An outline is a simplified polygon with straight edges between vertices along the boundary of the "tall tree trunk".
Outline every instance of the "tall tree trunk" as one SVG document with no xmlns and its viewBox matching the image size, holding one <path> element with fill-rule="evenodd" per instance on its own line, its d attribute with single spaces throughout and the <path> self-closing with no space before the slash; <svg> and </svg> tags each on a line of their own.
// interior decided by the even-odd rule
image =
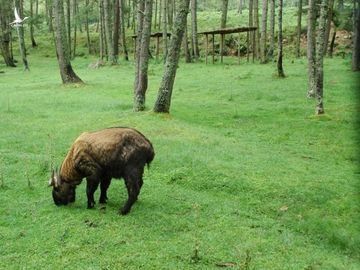
<svg viewBox="0 0 360 270">
<path fill-rule="evenodd" d="M 82 81 L 75 73 L 71 65 L 70 58 L 70 54 L 69 45 L 67 40 L 65 24 L 64 11 L 63 0 L 54 0 L 53 3 L 54 22 L 55 30 L 55 43 L 58 61 L 60 72 L 61 77 L 64 84 L 71 83 L 82 83 Z"/>
<path fill-rule="evenodd" d="M 237 12 L 240 14 L 242 14 L 243 4 L 243 0 L 239 0 L 238 8 Z"/>
<path fill-rule="evenodd" d="M 90 10 L 89 0 L 86 0 L 85 3 L 85 26 L 87 41 L 88 53 L 91 54 L 91 42 L 90 38 L 89 21 L 89 8 Z"/>
<path fill-rule="evenodd" d="M 183 46 L 185 61 L 187 63 L 191 63 L 191 58 L 189 50 L 188 41 L 188 34 L 187 27 L 185 27 L 185 30 L 183 40 Z"/>
<path fill-rule="evenodd" d="M 33 7 L 33 0 L 30 0 L 30 35 L 32 46 L 33 48 L 37 47 L 37 44 L 34 38 L 34 27 L 33 23 L 34 19 L 33 21 L 34 16 Z"/>
<path fill-rule="evenodd" d="M 256 57 L 256 59 L 259 59 L 260 53 L 260 45 L 259 47 L 260 40 L 259 23 L 259 0 L 254 0 L 254 25 L 257 29 L 255 31 L 255 44 L 254 48 Z"/>
<path fill-rule="evenodd" d="M 163 45 L 164 63 L 165 63 L 168 51 L 167 33 L 167 0 L 161 0 L 162 2 L 162 31 L 163 35 L 162 36 L 163 38 L 162 43 L 163 41 Z"/>
<path fill-rule="evenodd" d="M 357 1 L 358 3 L 356 20 L 354 32 L 353 46 L 352 61 L 352 70 L 355 71 L 359 71 L 360 69 L 360 1 L 358 0 Z"/>
<path fill-rule="evenodd" d="M 315 113 L 318 115 L 324 113 L 323 94 L 323 60 L 324 56 L 325 44 L 326 27 L 328 16 L 328 0 L 322 0 L 321 3 L 320 14 L 319 25 L 319 29 L 316 41 L 316 85 L 315 96 L 316 104 Z"/>
<path fill-rule="evenodd" d="M 307 40 L 307 47 L 308 69 L 308 91 L 307 96 L 310 97 L 315 97 L 315 87 L 316 89 L 315 80 L 316 71 L 315 60 L 316 50 L 315 37 L 316 17 L 315 6 L 316 0 L 309 0 L 308 17 Z"/>
<path fill-rule="evenodd" d="M 336 1 L 332 0 L 329 0 L 328 4 L 327 19 L 325 35 L 325 40 L 324 55 L 326 55 L 329 45 L 328 47 L 330 36 L 331 24 L 333 20 L 333 16 L 334 2 Z"/>
<path fill-rule="evenodd" d="M 121 30 L 121 34 L 122 46 L 124 55 L 124 59 L 127 61 L 129 60 L 126 41 L 125 23 L 125 3 L 124 1 L 126 0 L 119 0 L 120 4 L 120 18 Z"/>
<path fill-rule="evenodd" d="M 261 28 L 260 45 L 260 49 L 261 63 L 266 63 L 267 61 L 266 56 L 266 52 L 267 26 L 267 4 L 268 4 L 267 0 L 263 0 L 262 3 L 262 24 Z"/>
<path fill-rule="evenodd" d="M 104 18 L 103 11 L 103 4 L 102 0 L 100 0 L 98 4 L 99 4 L 99 24 L 98 22 L 99 30 L 99 59 L 102 60 L 104 59 L 105 51 L 105 42 L 104 25 L 104 21 L 103 16 Z"/>
<path fill-rule="evenodd" d="M 138 87 L 140 72 L 140 56 L 139 58 L 141 51 L 141 40 L 142 36 L 144 19 L 145 5 L 145 0 L 138 0 L 137 3 L 137 30 L 136 28 L 137 33 L 136 37 L 135 54 L 135 73 L 134 88 L 134 92 Z"/>
<path fill-rule="evenodd" d="M 298 14 L 297 27 L 297 31 L 296 48 L 296 57 L 299 58 L 300 56 L 300 52 L 301 38 L 301 34 L 302 16 L 302 0 L 299 0 L 298 5 Z"/>
<path fill-rule="evenodd" d="M 333 53 L 335 44 L 336 34 L 336 27 L 334 27 L 334 29 L 333 33 L 332 38 L 329 49 L 329 57 L 331 58 L 333 57 Z M 360 51 L 360 46 L 359 49 Z"/>
<path fill-rule="evenodd" d="M 275 0 L 269 0 L 270 2 L 270 42 L 269 49 L 267 53 L 267 59 L 271 59 L 273 58 L 275 43 Z"/>
<path fill-rule="evenodd" d="M 115 55 L 117 59 L 119 55 L 119 41 L 120 23 L 120 3 L 118 3 L 122 0 L 115 0 L 114 3 L 114 17 L 113 36 L 113 45 L 114 55 Z"/>
<path fill-rule="evenodd" d="M 198 60 L 199 56 L 199 47 L 198 43 L 197 26 L 197 0 L 191 0 L 191 17 L 192 35 L 193 53 L 194 59 L 197 60 Z"/>
<path fill-rule="evenodd" d="M 70 0 L 67 0 L 67 10 L 66 8 L 67 17 L 66 15 L 67 21 L 67 30 L 68 40 L 70 56 L 71 58 L 72 53 L 71 48 L 72 50 L 71 33 L 71 11 Z"/>
<path fill-rule="evenodd" d="M 284 71 L 283 68 L 283 47 L 282 28 L 282 14 L 283 4 L 283 0 L 279 0 L 278 20 L 278 29 L 279 27 L 278 36 L 278 57 L 277 61 L 278 77 L 282 78 L 285 77 Z"/>
<path fill-rule="evenodd" d="M 52 9 L 53 4 L 53 0 L 46 0 L 46 6 L 48 7 L 46 7 L 48 15 L 49 16 L 46 16 L 50 18 L 47 18 L 48 22 L 48 30 L 49 32 L 53 32 L 53 7 Z"/>
<path fill-rule="evenodd" d="M 252 27 L 253 25 L 253 0 L 249 0 L 249 27 Z M 254 48 L 255 38 L 255 34 L 252 30 L 250 33 L 250 39 L 252 55 L 252 60 L 254 63 Z M 250 48 L 248 48 L 248 52 L 250 52 Z M 248 56 L 249 58 L 249 53 Z"/>
<path fill-rule="evenodd" d="M 77 1 L 75 0 L 73 0 L 73 11 L 72 9 L 73 15 L 73 44 L 72 59 L 74 59 L 76 55 L 77 37 L 77 26 L 78 22 L 77 17 Z"/>
<path fill-rule="evenodd" d="M 222 11 L 221 20 L 221 24 L 220 28 L 226 28 L 227 20 L 228 4 L 228 0 L 222 0 Z"/>
<path fill-rule="evenodd" d="M 177 67 L 179 60 L 181 43 L 185 29 L 187 20 L 187 15 L 189 10 L 189 4 L 190 0 L 179 0 L 179 5 L 174 24 L 173 24 L 171 40 L 170 41 L 169 52 L 166 61 L 163 76 L 160 85 L 156 102 L 155 101 L 154 112 L 158 112 L 169 113 L 170 109 L 172 92 L 176 74 Z"/>
<path fill-rule="evenodd" d="M 138 71 L 137 69 L 138 77 L 138 81 L 137 86 L 134 92 L 134 111 L 143 111 L 145 108 L 145 97 L 146 91 L 148 87 L 148 73 L 149 51 L 150 41 L 152 18 L 152 5 L 153 0 L 145 0 L 145 6 L 143 20 L 143 24 L 141 36 L 136 37 L 141 40 L 140 49 L 140 53 L 137 58 L 139 59 L 138 63 Z"/>
<path fill-rule="evenodd" d="M 157 20 L 158 6 L 158 0 L 155 0 L 155 4 L 154 17 L 154 22 L 153 29 L 157 29 Z"/>
<path fill-rule="evenodd" d="M 114 53 L 113 41 L 112 36 L 111 25 L 110 6 L 110 0 L 103 0 L 104 18 L 104 23 L 106 40 L 107 46 L 108 58 L 108 62 L 112 65 L 116 65 L 117 63 L 117 58 L 115 54 Z"/>
<path fill-rule="evenodd" d="M 12 14 L 11 6 L 11 2 L 7 0 L 0 0 L 0 7 L 1 5 L 0 12 L 0 51 L 3 57 L 6 66 L 11 67 L 16 67 L 13 57 L 12 58 L 10 43 L 11 45 L 11 32 L 9 24 L 10 22 L 9 17 L 10 19 L 10 14 Z"/>
<path fill-rule="evenodd" d="M 25 70 L 29 70 L 29 65 L 28 65 L 26 49 L 24 35 L 24 29 L 22 24 L 19 25 L 14 27 L 16 28 L 19 42 L 19 45 L 20 53 L 24 67 Z M 15 6 L 16 6 L 19 13 L 20 18 L 24 18 L 23 11 L 23 5 L 22 1 L 18 0 L 15 0 Z"/>
</svg>

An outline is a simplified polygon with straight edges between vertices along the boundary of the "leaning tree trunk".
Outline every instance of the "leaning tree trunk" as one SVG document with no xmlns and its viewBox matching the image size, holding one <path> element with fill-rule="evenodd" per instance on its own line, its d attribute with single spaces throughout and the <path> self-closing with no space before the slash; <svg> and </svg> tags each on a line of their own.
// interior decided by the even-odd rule
<svg viewBox="0 0 360 270">
<path fill-rule="evenodd" d="M 110 0 L 103 0 L 104 20 L 105 34 L 107 47 L 108 57 L 108 62 L 112 65 L 116 65 L 117 63 L 117 58 L 115 54 L 114 53 L 113 40 L 112 38 L 110 9 Z"/>
<path fill-rule="evenodd" d="M 149 55 L 150 37 L 151 33 L 152 13 L 152 4 L 153 0 L 145 0 L 145 7 L 144 11 L 143 24 L 141 36 L 136 37 L 139 39 L 141 39 L 140 50 L 138 65 L 138 71 L 137 69 L 138 77 L 138 81 L 134 93 L 134 111 L 143 111 L 145 108 L 145 97 L 146 91 L 148 87 L 148 69 Z"/>
<path fill-rule="evenodd" d="M 307 39 L 307 47 L 308 69 L 308 91 L 307 96 L 310 97 L 315 97 L 315 86 L 316 88 L 315 81 L 316 70 L 315 63 L 315 56 L 316 52 L 315 35 L 316 19 L 315 6 L 316 0 L 309 0 L 308 18 Z"/>
<path fill-rule="evenodd" d="M 228 4 L 228 0 L 222 0 L 222 9 L 221 22 L 221 26 L 219 27 L 223 28 L 226 28 L 227 20 Z"/>
<path fill-rule="evenodd" d="M 158 95 L 154 108 L 154 112 L 159 112 L 168 113 L 170 110 L 171 99 L 176 73 L 177 67 L 179 60 L 180 53 L 181 43 L 183 36 L 185 30 L 189 5 L 190 0 L 182 0 L 179 4 L 177 14 L 173 26 L 168 55 L 166 59 L 165 67 L 161 83 L 159 88 Z"/>
<path fill-rule="evenodd" d="M 360 1 L 358 0 L 358 4 L 356 20 L 354 32 L 354 42 L 353 46 L 352 63 L 352 70 L 355 71 L 359 71 L 360 69 Z"/>
<path fill-rule="evenodd" d="M 328 13 L 328 0 L 322 0 L 321 4 L 319 24 L 319 29 L 316 41 L 316 84 L 315 95 L 316 105 L 315 112 L 317 115 L 324 114 L 323 93 L 323 62 L 325 46 L 326 40 L 325 41 L 326 32 L 326 28 Z"/>
<path fill-rule="evenodd" d="M 73 83 L 81 83 L 82 81 L 75 73 L 71 65 L 70 58 L 70 53 L 69 44 L 67 38 L 65 24 L 64 11 L 63 0 L 54 0 L 53 3 L 54 25 L 55 29 L 55 43 L 58 61 L 60 72 L 61 77 L 64 84 Z"/>
<path fill-rule="evenodd" d="M 266 55 L 266 47 L 267 21 L 267 6 L 268 2 L 267 0 L 263 0 L 262 3 L 262 14 L 261 23 L 262 23 L 261 27 L 260 46 L 260 55 L 261 63 L 265 63 L 267 62 Z"/>
<path fill-rule="evenodd" d="M 283 68 L 283 47 L 282 28 L 282 16 L 283 0 L 279 0 L 278 20 L 278 29 L 279 27 L 278 36 L 278 57 L 277 61 L 278 77 L 282 78 L 286 77 L 285 76 Z"/>
<path fill-rule="evenodd" d="M 300 49 L 301 37 L 301 33 L 302 15 L 302 0 L 299 0 L 298 5 L 298 14 L 297 27 L 297 31 L 296 48 L 296 57 L 299 58 L 300 56 Z"/>
</svg>

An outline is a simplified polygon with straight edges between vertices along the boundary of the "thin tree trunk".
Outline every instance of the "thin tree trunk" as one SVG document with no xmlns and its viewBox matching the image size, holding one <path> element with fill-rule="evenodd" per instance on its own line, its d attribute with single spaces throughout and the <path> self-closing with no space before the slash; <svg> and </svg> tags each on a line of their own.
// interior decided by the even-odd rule
<svg viewBox="0 0 360 270">
<path fill-rule="evenodd" d="M 199 56 L 199 47 L 198 43 L 197 26 L 197 0 L 191 0 L 191 15 L 192 37 L 193 51 L 193 55 L 195 60 L 198 60 Z"/>
<path fill-rule="evenodd" d="M 75 73 L 71 65 L 70 58 L 70 51 L 68 42 L 66 34 L 64 11 L 63 0 L 54 0 L 53 3 L 54 12 L 55 34 L 55 42 L 58 61 L 61 77 L 64 84 L 71 83 L 82 83 L 82 81 Z"/>
<path fill-rule="evenodd" d="M 260 49 L 261 63 L 266 63 L 267 61 L 266 56 L 266 52 L 267 26 L 267 4 L 268 4 L 267 0 L 263 0 L 262 3 L 262 24 L 261 28 L 260 45 Z"/>
<path fill-rule="evenodd" d="M 298 5 L 298 14 L 297 27 L 297 31 L 296 48 L 296 57 L 299 58 L 301 53 L 300 52 L 301 38 L 301 34 L 302 16 L 302 0 L 299 0 Z"/>
<path fill-rule="evenodd" d="M 73 44 L 72 59 L 74 59 L 76 55 L 77 37 L 77 23 L 78 25 L 77 16 L 77 1 L 75 0 L 73 0 L 73 11 L 72 9 L 73 15 Z"/>
<path fill-rule="evenodd" d="M 328 0 L 322 0 L 321 3 L 320 15 L 319 24 L 319 29 L 316 41 L 316 86 L 315 95 L 316 105 L 315 112 L 317 115 L 324 114 L 323 93 L 323 60 L 324 56 L 325 44 L 326 27 L 328 15 Z"/>
<path fill-rule="evenodd" d="M 0 51 L 3 57 L 6 66 L 11 67 L 16 67 L 11 51 L 11 32 L 9 24 L 10 22 L 9 17 L 11 13 L 11 2 L 7 0 L 0 0 L 0 7 L 1 5 L 0 14 Z"/>
<path fill-rule="evenodd" d="M 89 10 L 90 6 L 89 4 L 89 0 L 86 0 L 85 3 L 85 26 L 87 41 L 88 53 L 91 54 L 91 42 L 90 38 L 89 23 Z"/>
<path fill-rule="evenodd" d="M 119 1 L 122 1 L 120 0 L 115 0 L 114 3 L 114 17 L 113 36 L 113 49 L 115 57 L 118 59 L 119 53 L 119 41 L 120 23 L 120 5 Z"/>
<path fill-rule="evenodd" d="M 252 27 L 253 25 L 253 0 L 249 0 L 249 27 Z M 252 55 L 252 60 L 254 63 L 254 42 L 255 34 L 252 30 L 250 33 L 250 39 Z M 248 48 L 248 52 L 250 52 L 250 48 Z"/>
<path fill-rule="evenodd" d="M 315 6 L 316 0 L 309 0 L 308 18 L 307 39 L 307 47 L 308 69 L 308 91 L 307 96 L 310 97 L 315 97 L 315 86 L 316 88 L 315 81 L 316 70 L 315 61 L 316 52 L 315 35 L 315 27 L 316 21 Z"/>
<path fill-rule="evenodd" d="M 167 0 L 161 0 L 162 2 L 162 31 L 163 35 L 162 36 L 163 38 L 162 43 L 163 41 L 163 46 L 164 62 L 165 64 L 166 60 L 168 51 L 167 38 Z"/>
<path fill-rule="evenodd" d="M 242 14 L 243 4 L 243 0 L 239 0 L 238 8 L 237 12 L 240 14 Z"/>
<path fill-rule="evenodd" d="M 125 0 L 119 0 L 120 2 L 120 14 L 121 34 L 122 46 L 124 55 L 124 59 L 127 61 L 129 60 L 128 54 L 126 41 L 125 24 L 124 12 L 125 6 Z"/>
<path fill-rule="evenodd" d="M 168 55 L 166 59 L 165 67 L 162 79 L 160 85 L 156 102 L 155 101 L 154 112 L 158 112 L 169 113 L 170 109 L 172 92 L 179 60 L 181 43 L 186 26 L 187 16 L 189 9 L 189 4 L 190 0 L 183 0 L 180 2 L 179 0 L 179 5 L 175 21 L 172 30 L 172 34 L 170 42 L 170 47 Z"/>
<path fill-rule="evenodd" d="M 183 46 L 185 61 L 187 63 L 191 63 L 191 59 L 189 50 L 188 41 L 188 34 L 187 27 L 185 27 L 185 30 L 183 40 Z"/>
<path fill-rule="evenodd" d="M 114 53 L 113 41 L 112 36 L 111 25 L 110 6 L 110 0 L 103 0 L 104 18 L 104 22 L 106 41 L 107 45 L 108 61 L 111 65 L 116 65 L 117 63 L 117 58 L 115 54 Z"/>
<path fill-rule="evenodd" d="M 336 1 L 332 0 L 329 0 L 328 6 L 327 17 L 328 17 L 327 19 L 325 35 L 325 40 L 324 55 L 326 55 L 329 45 L 328 47 L 330 36 L 331 24 L 333 20 L 333 16 L 334 2 Z"/>
<path fill-rule="evenodd" d="M 228 0 L 222 0 L 222 8 L 221 23 L 220 28 L 226 28 L 227 20 L 228 4 Z"/>
<path fill-rule="evenodd" d="M 267 58 L 268 60 L 273 58 L 275 43 L 275 0 L 269 0 L 270 2 L 270 42 L 269 49 L 267 53 Z"/>
<path fill-rule="evenodd" d="M 70 58 L 72 54 L 71 47 L 72 49 L 71 43 L 72 45 L 71 40 L 71 13 L 70 0 L 67 0 L 67 10 L 66 8 L 67 17 L 66 15 L 67 21 L 67 30 L 68 40 L 70 56 Z"/>
<path fill-rule="evenodd" d="M 333 53 L 335 44 L 336 34 L 336 27 L 334 27 L 334 29 L 332 39 L 330 44 L 329 53 L 329 57 L 331 58 L 333 57 Z"/>
<path fill-rule="evenodd" d="M 32 45 L 33 48 L 37 47 L 37 44 L 34 38 L 34 32 L 33 17 L 34 17 L 33 10 L 33 0 L 30 0 L 30 37 Z"/>
<path fill-rule="evenodd" d="M 19 43 L 20 54 L 21 56 L 24 67 L 24 70 L 29 70 L 29 65 L 28 65 L 26 49 L 24 35 L 24 29 L 22 24 L 18 25 L 20 26 L 14 26 L 16 27 Z M 23 11 L 23 5 L 22 1 L 16 0 L 15 2 L 15 6 L 16 6 L 19 13 L 20 18 L 24 18 Z"/>
<path fill-rule="evenodd" d="M 278 36 L 278 56 L 277 65 L 278 73 L 278 77 L 282 78 L 286 77 L 285 76 L 283 68 L 283 47 L 282 28 L 282 14 L 283 4 L 283 0 L 279 0 L 278 21 L 278 29 L 279 27 Z"/>
<path fill-rule="evenodd" d="M 254 48 L 256 57 L 256 59 L 259 59 L 260 55 L 260 45 L 259 47 L 260 40 L 259 23 L 259 0 L 254 0 L 254 25 L 257 29 L 255 31 L 255 44 Z"/>
<path fill-rule="evenodd" d="M 137 9 L 137 31 L 136 40 L 135 51 L 136 49 L 135 56 L 135 73 L 134 88 L 134 92 L 138 87 L 140 72 L 140 56 L 139 58 L 141 51 L 141 43 L 143 28 L 144 18 L 145 4 L 145 0 L 138 0 Z"/>
<path fill-rule="evenodd" d="M 139 59 L 138 63 L 138 71 L 137 69 L 138 77 L 138 81 L 137 86 L 134 92 L 134 111 L 143 111 L 145 108 L 145 97 L 146 91 L 148 87 L 148 72 L 149 52 L 150 40 L 152 20 L 152 4 L 153 0 L 145 0 L 145 6 L 143 20 L 143 24 L 141 36 L 136 37 L 141 40 L 140 49 L 140 53 L 137 58 Z"/>
<path fill-rule="evenodd" d="M 359 71 L 360 69 L 360 1 L 358 0 L 357 0 L 358 2 L 357 13 L 355 26 L 354 33 L 354 40 L 352 58 L 352 70 L 355 71 Z"/>
</svg>

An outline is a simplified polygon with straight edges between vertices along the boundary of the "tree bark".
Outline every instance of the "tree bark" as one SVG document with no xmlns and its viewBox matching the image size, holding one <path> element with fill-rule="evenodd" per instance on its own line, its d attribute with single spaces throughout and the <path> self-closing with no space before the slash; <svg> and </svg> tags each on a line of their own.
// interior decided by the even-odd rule
<svg viewBox="0 0 360 270">
<path fill-rule="evenodd" d="M 54 22 L 55 30 L 55 44 L 56 48 L 57 56 L 60 72 L 61 77 L 64 84 L 73 83 L 82 83 L 82 81 L 75 73 L 71 65 L 70 58 L 70 52 L 69 45 L 66 34 L 63 0 L 54 0 L 53 3 Z"/>
<path fill-rule="evenodd" d="M 127 61 L 129 60 L 127 47 L 126 40 L 125 23 L 125 5 L 124 1 L 126 0 L 119 0 L 120 4 L 120 13 L 121 35 L 122 45 L 124 56 L 124 60 Z"/>
<path fill-rule="evenodd" d="M 358 2 L 357 13 L 355 26 L 354 33 L 353 45 L 352 62 L 352 70 L 355 71 L 359 71 L 360 69 L 360 1 L 358 0 L 357 0 Z"/>
<path fill-rule="evenodd" d="M 122 0 L 115 0 L 114 3 L 114 17 L 113 36 L 113 48 L 114 54 L 118 60 L 119 52 L 119 42 L 120 24 L 120 3 L 118 3 Z"/>
<path fill-rule="evenodd" d="M 162 39 L 163 45 L 164 62 L 165 64 L 166 60 L 168 51 L 167 32 L 167 0 L 161 0 L 162 6 L 162 32 L 163 36 L 162 34 L 163 41 Z"/>
<path fill-rule="evenodd" d="M 298 14 L 297 27 L 297 31 L 296 48 L 296 57 L 299 58 L 300 56 L 301 34 L 302 16 L 302 0 L 299 0 L 298 5 Z"/>
<path fill-rule="evenodd" d="M 198 43 L 197 26 L 197 0 L 191 0 L 191 15 L 192 37 L 193 51 L 193 55 L 195 60 L 198 60 L 199 56 L 199 47 Z"/>
<path fill-rule="evenodd" d="M 77 1 L 75 0 L 73 0 L 73 11 L 72 9 L 73 15 L 73 44 L 72 59 L 74 59 L 76 55 L 77 37 L 77 23 L 78 25 L 77 18 Z"/>
<path fill-rule="evenodd" d="M 252 27 L 253 25 L 253 0 L 249 0 L 249 27 Z M 252 30 L 250 33 L 250 42 L 248 43 L 251 43 L 252 59 L 253 63 L 254 61 L 254 48 L 255 38 L 255 34 Z M 248 47 L 248 59 L 249 57 L 250 47 L 249 49 Z"/>
<path fill-rule="evenodd" d="M 136 88 L 137 89 L 139 81 L 140 67 L 140 56 L 139 58 L 141 51 L 141 41 L 143 29 L 144 18 L 145 4 L 145 0 L 138 0 L 137 5 L 137 30 L 135 50 L 136 50 L 135 55 L 135 73 L 134 88 L 134 92 Z"/>
<path fill-rule="evenodd" d="M 11 2 L 7 0 L 0 0 L 0 7 L 1 5 L 0 12 L 0 51 L 3 57 L 6 66 L 11 67 L 16 67 L 13 57 L 12 57 L 10 45 L 11 43 L 11 32 L 9 24 L 10 22 L 9 18 L 12 10 L 11 9 Z"/>
<path fill-rule="evenodd" d="M 152 20 L 152 5 L 153 0 L 145 0 L 145 4 L 143 20 L 143 25 L 141 35 L 136 38 L 141 39 L 139 54 L 137 58 L 139 59 L 138 64 L 138 70 L 135 72 L 138 73 L 138 81 L 134 93 L 134 111 L 143 111 L 145 108 L 145 97 L 146 91 L 148 87 L 148 72 L 149 52 L 150 40 Z"/>
<path fill-rule="evenodd" d="M 33 7 L 33 0 L 30 0 L 30 37 L 32 45 L 33 48 L 37 47 L 37 44 L 34 37 L 34 29 L 33 20 L 34 16 Z"/>
<path fill-rule="evenodd" d="M 331 24 L 333 19 L 333 15 L 334 3 L 336 1 L 332 0 L 329 0 L 328 5 L 327 18 L 325 34 L 324 56 L 327 54 L 329 41 L 330 37 Z"/>
<path fill-rule="evenodd" d="M 228 0 L 222 0 L 222 11 L 221 20 L 221 24 L 220 28 L 226 28 L 227 20 L 228 4 Z"/>
<path fill-rule="evenodd" d="M 267 59 L 271 59 L 273 58 L 275 42 L 275 0 L 269 0 L 270 2 L 270 42 L 269 49 L 267 53 Z"/>
<path fill-rule="evenodd" d="M 319 24 L 319 29 L 316 41 L 316 84 L 315 95 L 316 105 L 315 112 L 317 115 L 324 114 L 323 93 L 323 77 L 324 79 L 323 70 L 323 62 L 325 46 L 326 40 L 325 41 L 327 19 L 328 17 L 328 0 L 322 0 L 321 3 L 320 15 Z"/>
<path fill-rule="evenodd" d="M 67 0 L 67 7 L 66 11 L 67 15 L 66 17 L 67 21 L 67 30 L 68 40 L 69 48 L 70 58 L 72 54 L 71 48 L 72 50 L 71 33 L 71 11 L 70 0 Z"/>
<path fill-rule="evenodd" d="M 308 69 L 308 91 L 307 96 L 310 97 L 315 97 L 315 87 L 316 89 L 315 80 L 316 71 L 315 58 L 316 52 L 315 35 L 316 15 L 315 10 L 315 6 L 316 0 L 309 0 L 308 18 L 307 39 L 307 47 Z"/>
<path fill-rule="evenodd" d="M 24 67 L 24 70 L 29 70 L 29 65 L 28 65 L 26 49 L 24 35 L 24 29 L 22 24 L 19 25 L 14 27 L 16 28 L 19 42 L 19 45 L 20 53 Z M 20 18 L 24 18 L 23 11 L 23 6 L 22 1 L 16 0 L 15 2 L 15 6 L 16 6 L 19 13 Z"/>
<path fill-rule="evenodd" d="M 90 38 L 89 21 L 89 10 L 90 6 L 89 4 L 89 0 L 86 0 L 85 3 L 85 28 L 87 40 L 88 53 L 91 54 L 91 42 Z"/>
<path fill-rule="evenodd" d="M 112 36 L 111 25 L 110 6 L 110 0 L 103 0 L 104 18 L 104 24 L 106 40 L 107 45 L 108 61 L 111 65 L 116 65 L 117 63 L 117 58 L 115 54 L 114 53 L 113 41 Z"/>
<path fill-rule="evenodd" d="M 278 77 L 282 78 L 286 77 L 285 76 L 283 68 L 283 47 L 282 28 L 282 14 L 283 4 L 283 0 L 279 0 L 278 21 L 278 29 L 279 27 L 278 36 L 278 56 L 277 65 L 278 73 Z"/>
<path fill-rule="evenodd" d="M 190 0 L 179 0 L 179 5 L 174 24 L 172 30 L 172 34 L 170 42 L 169 51 L 166 61 L 163 76 L 160 85 L 156 102 L 155 101 L 154 112 L 169 113 L 170 109 L 172 92 L 179 60 L 181 43 L 186 26 L 187 16 L 189 9 L 189 4 Z"/>
<path fill-rule="evenodd" d="M 268 4 L 267 0 L 263 0 L 262 3 L 262 24 L 261 28 L 260 45 L 260 49 L 261 63 L 267 63 L 266 52 L 267 26 L 267 9 L 268 11 L 267 4 Z"/>
<path fill-rule="evenodd" d="M 259 22 L 259 0 L 254 0 L 254 25 L 257 29 L 255 31 L 255 43 L 254 48 L 256 59 L 259 59 L 260 53 L 260 48 L 259 43 L 260 45 L 260 39 Z"/>
</svg>

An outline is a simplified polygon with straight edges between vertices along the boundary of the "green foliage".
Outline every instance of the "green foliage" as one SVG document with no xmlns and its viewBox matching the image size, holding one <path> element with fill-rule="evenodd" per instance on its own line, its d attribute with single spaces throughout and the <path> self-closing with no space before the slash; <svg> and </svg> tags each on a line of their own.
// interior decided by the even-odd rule
<svg viewBox="0 0 360 270">
<path fill-rule="evenodd" d="M 325 59 L 325 116 L 314 116 L 314 101 L 306 99 L 307 83 L 305 60 L 285 61 L 286 79 L 276 79 L 276 64 L 263 65 L 242 63 L 235 66 L 236 59 L 225 57 L 225 64 L 206 65 L 202 62 L 190 64 L 180 63 L 174 89 L 171 115 L 150 112 L 132 113 L 134 67 L 132 62 L 94 70 L 86 67 L 96 59 L 76 58 L 72 65 L 86 85 L 61 86 L 56 58 L 44 58 L 41 51 L 30 49 L 31 72 L 23 72 L 21 68 L 3 68 L 6 73 L 1 74 L 0 109 L 0 184 L 5 187 L 0 189 L 0 268 L 13 269 L 23 268 L 38 269 L 217 269 L 221 266 L 245 269 L 359 269 L 359 174 L 356 138 L 359 130 L 355 125 L 358 108 L 355 90 L 355 75 L 349 71 L 349 59 Z M 111 126 L 130 126 L 141 130 L 154 144 L 156 156 L 149 171 L 145 172 L 144 186 L 139 199 L 128 216 L 118 216 L 118 209 L 127 197 L 123 182 L 114 180 L 109 189 L 109 203 L 104 207 L 97 205 L 94 210 L 86 210 L 85 182 L 78 187 L 76 203 L 65 207 L 55 207 L 51 197 L 51 191 L 47 184 L 51 167 L 60 165 L 74 139 L 83 131 L 100 129 Z M 148 109 L 154 104 L 163 69 L 162 64 L 151 63 L 149 71 Z"/>
</svg>

